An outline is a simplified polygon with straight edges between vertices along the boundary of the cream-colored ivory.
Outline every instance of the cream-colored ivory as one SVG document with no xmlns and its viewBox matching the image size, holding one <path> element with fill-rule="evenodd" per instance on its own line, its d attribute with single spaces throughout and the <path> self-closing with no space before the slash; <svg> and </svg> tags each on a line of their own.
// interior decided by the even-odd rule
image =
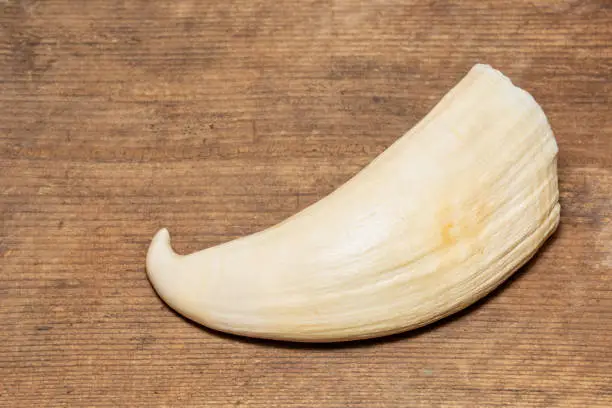
<svg viewBox="0 0 612 408">
<path fill-rule="evenodd" d="M 544 112 L 532 97 L 488 65 L 478 64 L 440 101 L 424 119 L 336 191 L 279 224 L 266 230 L 185 256 L 173 252 L 168 231 L 162 228 L 154 237 L 146 258 L 149 279 L 163 300 L 181 314 L 210 328 L 245 336 L 307 342 L 327 342 L 370 338 L 418 328 L 460 310 L 492 291 L 530 258 L 558 226 L 557 144 Z"/>
</svg>

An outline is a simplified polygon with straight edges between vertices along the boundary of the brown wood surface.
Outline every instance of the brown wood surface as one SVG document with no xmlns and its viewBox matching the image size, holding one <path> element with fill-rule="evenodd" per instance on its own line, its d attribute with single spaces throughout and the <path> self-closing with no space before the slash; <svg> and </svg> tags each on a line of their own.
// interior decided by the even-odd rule
<svg viewBox="0 0 612 408">
<path fill-rule="evenodd" d="M 612 3 L 608 0 L 437 0 L 205 1 L 1 0 L 0 5 L 0 308 L 0 407 L 612 407 Z M 423 330 L 379 340 L 346 345 L 310 346 L 247 340 L 216 334 L 180 318 L 161 302 L 145 277 L 144 256 L 152 234 L 162 225 L 170 228 L 178 252 L 198 250 L 270 226 L 334 190 L 417 122 L 476 62 L 491 63 L 533 94 L 547 113 L 558 139 L 562 222 L 558 231 L 536 258 L 493 294 L 466 311 Z"/>
</svg>

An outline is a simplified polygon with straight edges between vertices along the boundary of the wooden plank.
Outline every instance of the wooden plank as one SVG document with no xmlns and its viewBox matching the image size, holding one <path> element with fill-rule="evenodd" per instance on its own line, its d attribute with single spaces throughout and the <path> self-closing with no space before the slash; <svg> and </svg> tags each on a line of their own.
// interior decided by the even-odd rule
<svg viewBox="0 0 612 408">
<path fill-rule="evenodd" d="M 337 0 L 268 2 L 260 1 L 29 1 L 0 1 L 0 321 L 4 327 L 0 335 L 0 407 L 171 407 L 612 407 L 612 121 L 612 9 L 608 0 L 542 1 L 377 1 Z M 416 123 L 475 62 L 491 63 L 533 94 L 547 112 L 558 139 L 562 219 L 560 229 L 532 262 L 492 295 L 458 315 L 416 332 L 348 345 L 310 346 L 246 340 L 214 333 L 182 319 L 159 301 L 145 277 L 144 255 L 151 236 L 159 226 L 171 226 L 177 251 L 192 251 L 268 227 L 332 191 Z"/>
</svg>

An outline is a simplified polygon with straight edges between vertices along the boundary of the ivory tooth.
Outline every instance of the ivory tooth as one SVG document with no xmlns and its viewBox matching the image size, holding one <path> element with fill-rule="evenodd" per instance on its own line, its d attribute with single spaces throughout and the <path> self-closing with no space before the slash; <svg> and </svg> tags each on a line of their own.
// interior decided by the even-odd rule
<svg viewBox="0 0 612 408">
<path fill-rule="evenodd" d="M 153 239 L 146 258 L 148 277 L 161 298 L 179 313 L 210 328 L 245 336 L 305 342 L 331 342 L 377 337 L 420 327 L 463 309 L 493 290 L 534 255 L 559 224 L 557 169 L 557 145 L 546 116 L 531 95 L 516 86 L 500 72 L 487 65 L 476 64 L 420 122 L 336 191 L 277 225 L 245 237 L 187 255 L 178 255 L 171 249 L 169 232 L 162 228 Z"/>
</svg>

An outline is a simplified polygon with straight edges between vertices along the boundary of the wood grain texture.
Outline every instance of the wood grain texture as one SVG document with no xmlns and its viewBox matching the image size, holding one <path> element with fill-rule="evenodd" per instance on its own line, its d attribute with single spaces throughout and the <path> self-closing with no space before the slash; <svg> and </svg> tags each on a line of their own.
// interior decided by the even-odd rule
<svg viewBox="0 0 612 408">
<path fill-rule="evenodd" d="M 435 0 L 205 1 L 1 0 L 0 5 L 0 318 L 0 407 L 612 407 L 612 3 L 607 0 Z M 381 340 L 334 346 L 310 346 L 246 340 L 210 332 L 177 316 L 157 298 L 145 276 L 144 255 L 152 234 L 163 225 L 171 229 L 178 252 L 193 251 L 268 227 L 331 192 L 416 123 L 477 61 L 493 64 L 534 95 L 549 117 L 560 146 L 559 169 L 562 212 L 561 227 L 537 257 L 492 295 L 462 313 L 426 329 Z"/>
</svg>

